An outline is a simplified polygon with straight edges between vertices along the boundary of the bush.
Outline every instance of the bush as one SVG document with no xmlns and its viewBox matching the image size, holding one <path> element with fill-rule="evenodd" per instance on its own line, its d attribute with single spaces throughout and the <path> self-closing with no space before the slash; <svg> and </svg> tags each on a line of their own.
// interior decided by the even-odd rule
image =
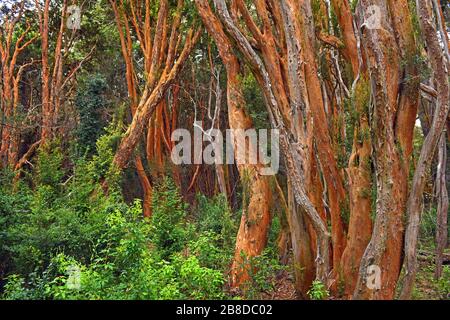
<svg viewBox="0 0 450 320">
<path fill-rule="evenodd" d="M 450 266 L 446 265 L 443 266 L 442 274 L 441 278 L 439 280 L 435 280 L 437 288 L 437 290 L 442 300 L 443 299 L 450 299 Z"/>
<path fill-rule="evenodd" d="M 9 299 L 125 299 L 217 299 L 224 298 L 223 289 L 224 279 L 221 272 L 207 267 L 203 267 L 195 256 L 185 256 L 180 253 L 174 254 L 169 261 L 159 259 L 159 254 L 150 249 L 150 224 L 141 218 L 142 212 L 140 202 L 135 203 L 124 212 L 117 210 L 106 215 L 106 233 L 98 241 L 92 252 L 93 256 L 90 263 L 85 265 L 73 258 L 62 253 L 54 256 L 45 271 L 38 276 L 27 280 L 18 275 L 10 276 L 5 291 L 4 298 Z M 73 275 L 70 271 L 74 269 L 79 270 L 78 278 L 79 286 L 73 286 Z"/>
<path fill-rule="evenodd" d="M 152 243 L 160 254 L 162 259 L 167 259 L 173 254 L 182 250 L 187 242 L 191 227 L 185 220 L 187 215 L 186 211 L 187 207 L 183 202 L 181 196 L 172 180 L 166 177 L 154 191 L 152 201 L 151 234 Z"/>
<path fill-rule="evenodd" d="M 75 133 L 77 138 L 77 148 L 80 155 L 87 153 L 91 154 L 95 152 L 95 143 L 103 132 L 103 128 L 107 125 L 105 119 L 102 119 L 101 113 L 106 108 L 108 103 L 104 96 L 104 95 L 108 88 L 106 80 L 100 75 L 93 75 L 79 87 L 75 99 L 75 103 L 79 116 L 79 124 Z"/>
<path fill-rule="evenodd" d="M 209 199 L 203 195 L 199 195 L 197 208 L 197 234 L 199 235 L 188 243 L 189 252 L 195 255 L 203 265 L 221 270 L 225 273 L 229 267 L 234 253 L 235 238 L 237 230 L 237 224 L 232 215 L 226 199 L 223 195 L 219 195 L 211 199 Z"/>
<path fill-rule="evenodd" d="M 1 234 L 2 246 L 0 256 L 7 267 L 2 272 L 8 275 L 2 298 L 9 299 L 220 299 L 225 297 L 223 293 L 224 278 L 222 269 L 215 264 L 220 258 L 206 259 L 208 247 L 198 246 L 194 256 L 187 251 L 189 240 L 200 244 L 206 237 L 194 237 L 195 225 L 187 222 L 186 206 L 172 181 L 166 179 L 154 191 L 152 220 L 144 219 L 140 200 L 128 206 L 123 200 L 118 189 L 118 176 L 113 168 L 100 165 L 111 160 L 111 136 L 105 136 L 98 141 L 97 148 L 103 152 L 93 156 L 91 160 L 80 159 L 71 173 L 64 172 L 62 164 L 63 158 L 58 147 L 40 150 L 37 160 L 34 190 L 23 186 L 14 193 L 11 188 L 0 190 Z M 100 182 L 108 178 L 109 193 L 105 195 Z"/>
<path fill-rule="evenodd" d="M 198 213 L 198 226 L 200 232 L 210 231 L 220 236 L 221 241 L 224 246 L 234 245 L 235 237 L 237 230 L 236 221 L 233 219 L 231 210 L 228 205 L 226 197 L 222 194 L 210 199 L 203 195 L 197 196 L 198 201 L 198 205 L 197 209 Z"/>
<path fill-rule="evenodd" d="M 61 150 L 55 142 L 45 146 L 39 150 L 34 171 L 34 190 L 22 185 L 17 192 L 0 191 L 0 201 L 4 200 L 6 205 L 1 207 L 9 212 L 2 214 L 3 231 L 1 235 L 3 239 L 2 256 L 8 256 L 8 264 L 11 268 L 24 275 L 43 270 L 48 266 L 52 257 L 62 252 L 77 259 L 84 261 L 90 260 L 90 253 L 98 238 L 107 231 L 104 222 L 105 215 L 116 208 L 125 208 L 126 206 L 120 196 L 112 190 L 108 196 L 104 195 L 98 180 L 92 178 L 89 166 L 95 167 L 95 159 L 88 163 L 80 161 L 81 165 L 75 168 L 71 176 L 63 168 L 63 158 Z"/>
<path fill-rule="evenodd" d="M 324 300 L 329 297 L 329 293 L 326 287 L 321 281 L 317 280 L 314 280 L 312 284 L 311 288 L 307 293 L 311 300 Z"/>
<path fill-rule="evenodd" d="M 249 299 L 260 299 L 262 293 L 274 290 L 276 285 L 276 278 L 278 273 L 286 269 L 286 266 L 281 265 L 278 256 L 276 249 L 272 246 L 268 246 L 262 253 L 261 255 L 254 257 L 250 257 L 250 258 L 243 256 L 243 265 L 248 265 L 249 274 L 250 280 L 243 285 L 245 297 Z"/>
</svg>

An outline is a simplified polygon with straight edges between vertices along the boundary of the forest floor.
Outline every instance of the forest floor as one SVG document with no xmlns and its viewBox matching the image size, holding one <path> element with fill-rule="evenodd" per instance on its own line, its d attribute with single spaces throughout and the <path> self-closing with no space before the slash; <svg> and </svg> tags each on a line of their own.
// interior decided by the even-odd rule
<svg viewBox="0 0 450 320">
<path fill-rule="evenodd" d="M 448 289 L 450 285 L 450 279 L 448 278 L 448 274 L 444 274 L 440 281 L 435 280 L 434 275 L 435 269 L 435 265 L 428 260 L 422 259 L 418 259 L 419 267 L 416 279 L 416 285 L 413 294 L 412 298 L 416 300 L 433 300 L 450 299 Z"/>
<path fill-rule="evenodd" d="M 413 293 L 412 299 L 417 300 L 450 300 L 450 294 L 449 290 L 450 284 L 449 272 L 444 272 L 442 278 L 438 281 L 434 279 L 435 265 L 432 259 L 422 257 L 418 261 L 419 266 L 416 278 L 416 284 Z M 297 300 L 299 298 L 295 290 L 293 275 L 288 271 L 284 271 L 273 280 L 274 282 L 273 290 L 262 294 L 262 299 L 267 300 Z M 339 298 L 333 297 L 328 298 L 334 300 Z M 450 266 L 444 266 L 448 271 Z"/>
<path fill-rule="evenodd" d="M 295 288 L 294 283 L 293 275 L 288 271 L 284 271 L 273 280 L 275 284 L 273 290 L 269 291 L 270 292 L 263 293 L 262 298 L 265 300 L 297 300 L 298 298 Z"/>
</svg>

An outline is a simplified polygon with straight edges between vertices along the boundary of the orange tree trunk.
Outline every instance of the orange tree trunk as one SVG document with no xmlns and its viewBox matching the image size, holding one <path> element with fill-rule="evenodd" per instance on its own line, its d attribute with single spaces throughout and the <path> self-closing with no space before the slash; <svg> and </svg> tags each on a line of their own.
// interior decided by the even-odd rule
<svg viewBox="0 0 450 320">
<path fill-rule="evenodd" d="M 310 111 L 307 98 L 304 83 L 303 65 L 300 60 L 286 54 L 287 50 L 298 57 L 302 48 L 299 44 L 297 34 L 300 30 L 297 25 L 293 25 L 295 14 L 289 14 L 284 25 L 280 5 L 285 2 L 271 2 L 273 15 L 269 13 L 266 5 L 259 1 L 255 5 L 262 22 L 262 31 L 258 26 L 242 0 L 235 0 L 244 23 L 252 35 L 251 39 L 247 38 L 248 31 L 241 31 L 241 24 L 237 24 L 235 19 L 230 16 L 225 0 L 214 0 L 216 11 L 228 33 L 233 39 L 236 46 L 244 56 L 262 89 L 272 126 L 279 130 L 281 153 L 284 157 L 287 172 L 291 179 L 293 193 L 296 202 L 301 206 L 314 228 L 317 238 L 318 248 L 315 260 L 316 272 L 316 278 L 325 283 L 329 277 L 329 233 L 318 212 L 308 195 L 305 171 L 309 170 L 309 155 L 304 122 L 311 122 L 311 117 L 304 118 L 302 114 Z M 278 34 L 284 34 L 284 29 L 294 31 L 287 34 L 291 35 L 288 48 L 279 46 L 284 41 L 278 41 L 272 32 L 273 26 Z M 257 40 L 258 53 L 254 50 L 253 40 Z M 269 17 L 273 17 L 277 22 L 274 26 Z M 284 13 L 293 13 L 288 8 Z M 289 73 L 286 67 L 289 63 Z M 289 95 L 292 99 L 290 104 Z"/>
<path fill-rule="evenodd" d="M 141 155 L 133 154 L 143 137 L 146 127 L 149 127 L 147 134 L 148 141 L 147 146 L 147 156 L 153 155 L 153 142 L 157 133 L 157 146 L 161 146 L 162 132 L 161 128 L 163 119 L 161 113 L 166 92 L 178 76 L 191 50 L 198 39 L 199 31 L 194 33 L 192 28 L 187 32 L 181 52 L 177 52 L 184 35 L 179 29 L 184 0 L 178 0 L 176 10 L 170 16 L 171 4 L 166 0 L 161 0 L 158 6 L 157 22 L 153 33 L 151 23 L 152 8 L 149 1 L 144 3 L 134 0 L 129 2 L 129 6 L 115 0 L 110 0 L 120 38 L 122 54 L 126 65 L 126 77 L 128 90 L 131 102 L 132 121 L 119 146 L 114 158 L 113 163 L 121 170 L 128 166 L 130 161 L 134 156 L 136 168 L 143 191 L 144 203 L 144 216 L 151 216 L 151 203 L 152 187 L 144 167 Z M 147 77 L 143 93 L 139 97 L 137 92 L 136 73 L 133 62 L 133 49 L 132 28 L 134 29 L 144 60 L 145 69 Z M 158 105 L 162 105 L 158 111 L 159 118 L 153 121 L 149 121 Z M 163 156 L 160 147 L 157 151 L 158 161 Z M 167 37 L 169 25 L 172 27 L 169 40 Z M 145 16 L 144 20 L 138 17 Z"/>
<path fill-rule="evenodd" d="M 235 255 L 231 273 L 231 285 L 235 287 L 243 285 L 249 280 L 251 264 L 248 260 L 261 254 L 267 243 L 267 235 L 270 224 L 270 213 L 269 209 L 271 194 L 268 178 L 259 173 L 260 164 L 238 164 L 238 168 L 244 188 L 244 197 L 241 222 L 236 241 Z M 252 120 L 245 110 L 245 101 L 243 95 L 239 61 L 233 51 L 230 41 L 224 33 L 222 25 L 213 13 L 207 1 L 195 0 L 199 12 L 209 33 L 215 40 L 221 57 L 227 71 L 227 96 L 229 124 L 231 129 L 241 129 L 245 130 L 253 128 Z M 257 153 L 257 146 L 250 141 L 245 153 L 249 155 Z M 237 139 L 233 143 L 234 150 L 237 150 Z"/>
<path fill-rule="evenodd" d="M 164 97 L 167 89 L 175 81 L 199 36 L 200 32 L 198 29 L 195 33 L 191 30 L 187 37 L 185 45 L 178 59 L 173 66 L 167 66 L 153 89 L 146 87 L 142 95 L 131 124 L 122 139 L 114 158 L 115 165 L 120 169 L 125 168 L 143 134 L 145 127 L 148 123 L 151 116 Z"/>
<path fill-rule="evenodd" d="M 445 128 L 450 106 L 449 105 L 450 91 L 448 67 L 448 51 L 444 54 L 440 42 L 437 29 L 433 23 L 432 4 L 430 0 L 417 2 L 419 16 L 424 39 L 426 45 L 430 63 L 436 83 L 437 99 L 436 107 L 434 112 L 432 124 L 423 144 L 420 156 L 417 164 L 407 205 L 407 213 L 408 221 L 405 238 L 405 276 L 400 297 L 402 299 L 410 299 L 416 274 L 417 246 L 420 222 L 420 215 L 422 211 L 423 201 L 423 194 L 426 182 L 427 176 L 426 172 L 429 171 L 440 139 Z M 444 29 L 438 17 L 438 23 L 441 39 L 445 37 L 446 29 Z M 437 9 L 437 16 L 441 14 Z M 447 63 L 447 68 L 443 66 Z"/>
<path fill-rule="evenodd" d="M 358 117 L 355 119 L 352 150 L 346 171 L 348 182 L 349 204 L 349 216 L 347 242 L 341 259 L 340 268 L 335 271 L 337 293 L 343 293 L 347 297 L 351 297 L 355 288 L 361 259 L 370 240 L 372 231 L 372 221 L 371 217 L 372 205 L 372 181 L 371 158 L 372 149 L 369 120 L 369 110 L 371 89 L 368 80 L 368 76 L 363 57 L 358 47 L 358 40 L 355 33 L 353 16 L 348 0 L 332 0 L 332 4 L 340 26 L 344 45 L 341 52 L 350 65 L 353 76 L 349 79 L 353 82 L 350 100 L 351 106 Z"/>
<path fill-rule="evenodd" d="M 17 120 L 18 116 L 17 111 L 20 101 L 19 88 L 22 75 L 25 69 L 33 64 L 35 61 L 24 63 L 17 68 L 17 62 L 21 53 L 38 37 L 36 36 L 26 41 L 24 40 L 29 33 L 31 26 L 26 20 L 26 28 L 22 30 L 16 29 L 18 23 L 23 16 L 25 9 L 25 1 L 17 1 L 17 6 L 13 7 L 11 13 L 5 16 L 5 18 L 2 22 L 2 33 L 0 36 L 0 61 L 1 71 L 0 80 L 2 84 L 0 92 L 1 119 L 0 130 L 1 139 L 0 142 L 0 167 L 10 166 L 13 170 L 18 162 L 20 139 L 20 124 Z"/>
<path fill-rule="evenodd" d="M 357 299 L 393 299 L 400 271 L 403 240 L 403 216 L 406 208 L 409 154 L 412 147 L 412 136 L 417 108 L 418 83 L 407 79 L 414 79 L 415 71 L 413 59 L 408 59 L 413 44 L 411 23 L 410 15 L 407 1 L 373 1 L 361 0 L 358 5 L 361 18 L 371 5 L 376 5 L 380 10 L 381 28 L 372 29 L 362 26 L 362 43 L 365 48 L 366 58 L 371 77 L 372 94 L 374 101 L 372 128 L 374 156 L 377 184 L 376 216 L 371 240 L 361 260 L 357 284 L 353 297 Z M 368 285 L 368 277 L 373 265 L 380 269 L 381 288 L 376 288 Z"/>
</svg>

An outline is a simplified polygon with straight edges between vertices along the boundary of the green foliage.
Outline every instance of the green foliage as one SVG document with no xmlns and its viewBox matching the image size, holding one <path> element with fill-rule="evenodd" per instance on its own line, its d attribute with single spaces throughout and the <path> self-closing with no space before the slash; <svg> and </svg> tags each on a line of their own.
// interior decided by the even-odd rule
<svg viewBox="0 0 450 320">
<path fill-rule="evenodd" d="M 186 207 L 175 185 L 172 180 L 165 178 L 154 193 L 152 201 L 153 212 L 151 220 L 151 226 L 152 230 L 151 235 L 152 242 L 155 246 L 156 250 L 160 253 L 162 258 L 166 259 L 175 253 L 180 251 L 186 243 L 188 238 L 190 226 L 185 222 L 186 212 Z"/>
<path fill-rule="evenodd" d="M 435 278 L 435 264 L 429 264 L 423 260 L 418 260 L 418 269 L 412 295 L 412 300 L 440 300 L 438 299 L 447 300 L 450 298 L 450 266 L 444 264 L 440 280 Z M 432 250 L 432 248 L 428 248 L 428 250 Z"/>
<path fill-rule="evenodd" d="M 222 291 L 222 288 L 225 282 L 223 275 L 220 271 L 215 270 L 206 267 L 202 267 L 197 257 L 193 256 L 186 258 L 176 254 L 173 261 L 175 266 L 179 268 L 179 274 L 180 290 L 186 294 L 187 294 L 187 298 L 198 299 L 220 299 L 226 297 Z"/>
<path fill-rule="evenodd" d="M 103 128 L 106 126 L 106 122 L 102 117 L 101 113 L 106 108 L 107 102 L 104 96 L 107 89 L 107 84 L 105 79 L 100 75 L 92 75 L 86 82 L 86 83 L 78 87 L 78 91 L 75 102 L 79 115 L 79 125 L 76 131 L 76 135 L 78 142 L 78 147 L 80 154 L 84 154 L 86 152 L 91 153 L 95 152 L 95 143 L 103 132 Z"/>
<path fill-rule="evenodd" d="M 37 162 L 37 166 L 35 172 L 35 183 L 39 186 L 57 186 L 60 181 L 65 174 L 62 168 L 63 162 L 63 156 L 62 151 L 57 141 L 56 141 L 41 147 L 38 153 Z"/>
<path fill-rule="evenodd" d="M 244 291 L 244 297 L 248 299 L 261 299 L 261 293 L 273 291 L 275 288 L 277 275 L 282 271 L 286 270 L 286 266 L 281 265 L 278 256 L 275 246 L 269 245 L 263 252 L 261 255 L 254 257 L 247 257 L 241 252 L 242 262 L 242 268 L 246 267 L 249 273 L 250 280 L 243 285 Z"/>
<path fill-rule="evenodd" d="M 226 199 L 223 195 L 219 195 L 211 199 L 209 199 L 203 195 L 198 195 L 198 204 L 196 209 L 197 215 L 197 234 L 199 235 L 188 243 L 188 251 L 192 254 L 196 256 L 202 265 L 220 270 L 224 273 L 227 272 L 232 260 L 234 252 L 235 237 L 237 230 L 237 224 L 235 218 L 234 220 Z"/>
<path fill-rule="evenodd" d="M 195 256 L 199 260 L 202 265 L 212 268 L 217 268 L 217 269 L 225 271 L 229 265 L 232 257 L 232 247 L 227 247 L 223 248 L 218 244 L 221 242 L 220 235 L 217 234 L 210 231 L 207 231 L 200 233 L 196 239 L 192 240 L 188 243 L 188 249 L 189 253 Z"/>
<path fill-rule="evenodd" d="M 96 144 L 96 152 L 89 160 L 85 157 L 79 158 L 71 170 L 67 169 L 65 158 L 57 141 L 44 146 L 38 152 L 33 171 L 31 184 L 19 183 L 15 190 L 10 182 L 13 174 L 5 170 L 0 176 L 4 188 L 0 188 L 0 259 L 3 273 L 8 275 L 2 298 L 10 299 L 224 299 L 225 269 L 231 258 L 234 243 L 232 239 L 236 229 L 225 199 L 218 197 L 212 200 L 200 199 L 199 212 L 200 220 L 196 223 L 189 223 L 187 207 L 173 182 L 166 178 L 155 188 L 153 196 L 153 217 L 149 220 L 144 219 L 140 202 L 136 201 L 130 205 L 124 202 L 119 188 L 120 176 L 116 169 L 111 165 L 116 145 L 120 138 L 120 126 L 112 123 Z M 79 288 L 74 288 L 69 285 L 74 280 L 70 270 L 76 267 L 79 271 Z M 108 183 L 108 193 L 104 192 L 104 182 Z"/>
<path fill-rule="evenodd" d="M 442 274 L 441 278 L 437 280 L 435 280 L 435 285 L 436 283 L 438 294 L 439 294 L 441 299 L 450 299 L 450 266 L 446 265 L 443 266 Z"/>
<path fill-rule="evenodd" d="M 140 204 L 136 203 L 124 211 L 117 209 L 107 214 L 104 233 L 98 240 L 92 252 L 93 256 L 89 264 L 83 265 L 73 258 L 62 253 L 54 256 L 45 271 L 37 277 L 30 280 L 26 286 L 24 278 L 16 275 L 11 276 L 5 289 L 5 299 L 33 299 L 37 298 L 54 299 L 219 299 L 224 297 L 222 288 L 224 280 L 221 272 L 201 266 L 197 258 L 193 256 L 185 257 L 180 254 L 175 255 L 170 262 L 158 259 L 154 251 L 149 249 L 150 243 L 150 225 L 141 218 L 142 212 Z M 68 285 L 72 276 L 70 271 L 75 266 L 79 271 L 79 288 Z"/>
<path fill-rule="evenodd" d="M 121 128 L 119 123 L 112 122 L 109 127 L 106 128 L 106 133 L 98 139 L 96 143 L 97 153 L 93 156 L 92 161 L 85 162 L 86 168 L 92 181 L 107 181 L 109 188 L 118 193 L 120 190 L 120 173 L 113 164 L 114 152 L 116 150 L 122 136 Z"/>
<path fill-rule="evenodd" d="M 59 195 L 54 195 L 51 185 L 39 185 L 27 203 L 18 207 L 26 210 L 20 215 L 14 211 L 15 195 L 0 193 L 0 200 L 6 204 L 3 208 L 14 216 L 8 224 L 8 231 L 1 236 L 6 236 L 7 245 L 2 248 L 2 258 L 5 249 L 11 259 L 10 266 L 15 273 L 10 275 L 4 290 L 3 298 L 8 299 L 220 299 L 225 297 L 223 286 L 225 282 L 222 270 L 206 266 L 200 257 L 204 257 L 206 248 L 197 247 L 199 256 L 189 254 L 185 250 L 191 227 L 185 223 L 186 207 L 171 180 L 166 180 L 154 191 L 154 214 L 151 221 L 143 219 L 140 201 L 127 206 L 117 194 L 103 195 L 93 181 L 80 173 L 79 168 L 89 168 L 92 162 L 81 162 L 74 171 L 75 176 Z M 69 285 L 74 281 L 70 269 L 78 268 L 79 289 Z M 57 163 L 58 156 L 45 154 L 42 158 L 47 163 Z M 48 191 L 53 201 L 48 201 Z"/>
<path fill-rule="evenodd" d="M 80 165 L 76 166 L 70 178 L 63 165 L 64 159 L 59 144 L 55 142 L 44 146 L 39 150 L 33 174 L 33 189 L 21 184 L 16 192 L 4 189 L 0 190 L 0 201 L 5 202 L 5 206 L 1 206 L 2 216 L 2 254 L 8 257 L 7 265 L 20 273 L 27 274 L 36 271 L 42 271 L 49 262 L 52 256 L 60 252 L 64 252 L 76 258 L 89 259 L 89 253 L 93 246 L 95 239 L 105 232 L 105 227 L 102 223 L 102 217 L 113 207 L 122 207 L 126 205 L 114 191 L 107 197 L 100 190 L 99 181 L 92 178 L 93 168 L 98 168 L 95 159 L 88 163 L 80 160 Z"/>
<path fill-rule="evenodd" d="M 324 300 L 329 297 L 329 293 L 326 287 L 321 281 L 317 280 L 314 280 L 312 284 L 311 288 L 307 293 L 311 300 Z"/>
<path fill-rule="evenodd" d="M 255 129 L 259 129 L 268 128 L 269 120 L 269 116 L 265 107 L 264 97 L 260 88 L 255 78 L 251 72 L 248 72 L 241 80 L 243 86 L 242 88 L 244 96 L 246 103 L 246 110 L 248 110 L 252 119 L 253 119 Z"/>
<path fill-rule="evenodd" d="M 198 195 L 198 210 L 199 214 L 198 218 L 199 224 L 199 232 L 212 232 L 220 236 L 221 241 L 221 245 L 226 247 L 234 245 L 234 238 L 237 231 L 237 228 L 235 220 L 233 220 L 232 213 L 228 205 L 226 197 L 221 194 L 209 200 L 205 195 Z"/>
<path fill-rule="evenodd" d="M 421 237 L 423 241 L 428 241 L 432 243 L 434 242 L 434 236 L 436 233 L 436 220 L 437 212 L 436 208 L 431 208 L 428 210 L 424 210 L 423 214 L 422 215 L 422 222 L 420 226 L 420 237 Z"/>
</svg>

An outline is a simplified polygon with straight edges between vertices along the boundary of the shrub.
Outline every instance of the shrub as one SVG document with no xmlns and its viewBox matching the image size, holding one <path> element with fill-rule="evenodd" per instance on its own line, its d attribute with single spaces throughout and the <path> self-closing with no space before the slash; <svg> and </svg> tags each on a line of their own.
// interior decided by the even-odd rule
<svg viewBox="0 0 450 320">
<path fill-rule="evenodd" d="M 265 292 L 269 292 L 275 289 L 277 273 L 286 270 L 286 266 L 281 265 L 278 256 L 276 249 L 272 246 L 268 246 L 262 253 L 261 255 L 254 257 L 247 257 L 243 256 L 243 265 L 248 265 L 249 274 L 250 280 L 243 286 L 245 297 L 249 299 L 257 299 L 261 298 L 261 294 Z"/>
<path fill-rule="evenodd" d="M 102 119 L 101 112 L 106 108 L 108 103 L 105 98 L 104 94 L 108 88 L 106 81 L 101 75 L 93 75 L 84 83 L 79 88 L 75 100 L 75 105 L 79 115 L 79 124 L 75 134 L 77 138 L 77 147 L 79 154 L 90 154 L 94 153 L 96 149 L 95 143 L 101 135 L 106 124 L 105 119 Z"/>
<path fill-rule="evenodd" d="M 187 215 L 186 210 L 186 206 L 183 202 L 181 196 L 172 180 L 166 177 L 154 191 L 152 201 L 151 234 L 151 239 L 152 243 L 163 259 L 168 259 L 171 255 L 180 251 L 184 248 L 187 242 L 191 227 L 185 220 Z"/>
<path fill-rule="evenodd" d="M 63 253 L 58 254 L 53 257 L 44 272 L 35 277 L 30 277 L 27 282 L 24 277 L 17 275 L 10 276 L 5 291 L 4 298 L 9 299 L 125 299 L 219 299 L 224 298 L 223 290 L 224 278 L 220 271 L 202 266 L 196 256 L 186 256 L 181 253 L 177 253 L 171 256 L 169 261 L 159 259 L 159 255 L 154 249 L 150 249 L 150 234 L 151 227 L 142 217 L 141 203 L 137 202 L 125 211 L 117 210 L 106 214 L 106 227 L 104 236 L 99 239 L 91 252 L 93 256 L 88 264 L 81 263 L 76 259 Z M 74 275 L 69 272 L 75 267 L 79 272 L 78 277 L 79 287 L 70 286 Z"/>
<path fill-rule="evenodd" d="M 321 281 L 317 280 L 314 280 L 312 284 L 311 288 L 307 293 L 311 300 L 324 300 L 329 297 L 329 293 L 326 287 Z"/>
</svg>

